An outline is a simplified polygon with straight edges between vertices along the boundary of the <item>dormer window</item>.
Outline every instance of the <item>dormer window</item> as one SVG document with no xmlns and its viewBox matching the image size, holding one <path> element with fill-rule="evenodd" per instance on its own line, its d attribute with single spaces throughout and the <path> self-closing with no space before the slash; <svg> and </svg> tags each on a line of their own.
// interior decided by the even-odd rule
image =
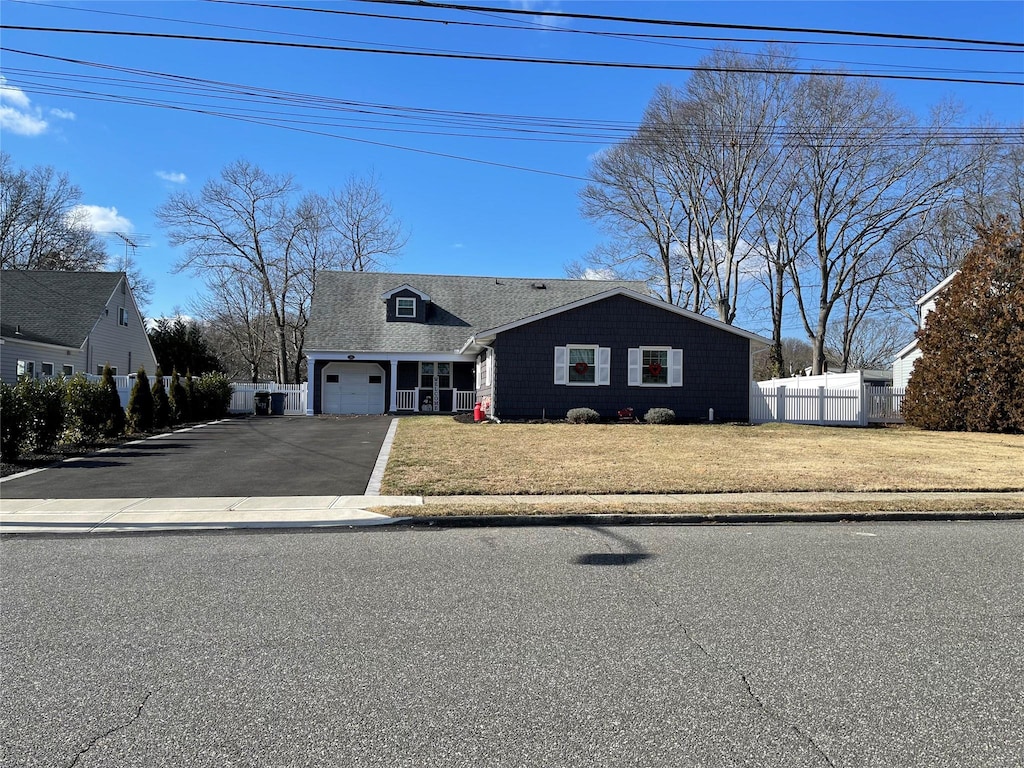
<svg viewBox="0 0 1024 768">
<path fill-rule="evenodd" d="M 395 309 L 396 317 L 405 318 L 415 318 L 417 314 L 416 299 L 411 297 L 396 297 L 396 307 Z"/>
</svg>

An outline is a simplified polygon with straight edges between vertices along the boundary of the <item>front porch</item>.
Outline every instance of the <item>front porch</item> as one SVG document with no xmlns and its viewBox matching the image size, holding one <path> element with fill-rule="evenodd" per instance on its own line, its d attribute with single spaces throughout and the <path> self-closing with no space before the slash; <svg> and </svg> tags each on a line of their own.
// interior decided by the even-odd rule
<svg viewBox="0 0 1024 768">
<path fill-rule="evenodd" d="M 395 412 L 414 413 L 425 413 L 429 412 L 444 413 L 453 413 L 473 411 L 476 401 L 476 390 L 438 390 L 438 402 L 434 402 L 434 389 L 415 388 L 404 390 L 396 390 L 394 408 Z"/>
</svg>

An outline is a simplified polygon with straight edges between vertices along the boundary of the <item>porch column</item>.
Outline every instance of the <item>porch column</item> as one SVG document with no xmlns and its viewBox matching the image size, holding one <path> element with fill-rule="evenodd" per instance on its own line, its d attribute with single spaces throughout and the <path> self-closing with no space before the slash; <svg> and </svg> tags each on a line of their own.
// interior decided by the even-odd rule
<svg viewBox="0 0 1024 768">
<path fill-rule="evenodd" d="M 389 412 L 397 412 L 397 360 L 393 358 L 390 361 L 391 372 L 390 373 L 390 391 Z"/>
<path fill-rule="evenodd" d="M 315 390 L 314 383 L 314 378 L 315 360 L 311 357 L 307 357 L 307 371 L 306 394 L 306 408 L 305 412 L 307 416 L 314 416 L 314 394 Z"/>
</svg>

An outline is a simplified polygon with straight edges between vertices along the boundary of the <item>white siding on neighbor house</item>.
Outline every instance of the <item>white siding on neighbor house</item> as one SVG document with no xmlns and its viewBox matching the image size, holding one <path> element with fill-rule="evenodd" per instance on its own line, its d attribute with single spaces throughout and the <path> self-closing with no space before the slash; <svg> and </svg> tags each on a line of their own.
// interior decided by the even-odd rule
<svg viewBox="0 0 1024 768">
<path fill-rule="evenodd" d="M 73 365 L 75 373 L 84 372 L 85 356 L 83 350 L 70 350 L 66 348 L 5 338 L 0 346 L 0 380 L 13 385 L 17 380 L 17 365 L 19 360 L 33 361 L 36 373 L 41 374 L 43 362 L 53 363 L 55 375 L 60 375 L 64 365 Z"/>
<path fill-rule="evenodd" d="M 919 347 L 915 347 L 902 357 L 895 360 L 893 366 L 893 387 L 900 387 L 905 388 L 908 384 L 914 363 L 923 355 Z"/>
<path fill-rule="evenodd" d="M 131 296 L 130 290 L 122 292 L 123 280 L 108 300 L 105 309 L 94 326 L 86 345 L 88 373 L 95 374 L 97 367 L 107 363 L 117 368 L 119 374 L 125 375 L 137 372 L 141 365 L 149 376 L 155 375 L 157 363 L 143 324 L 143 320 Z M 122 307 L 127 310 L 128 326 L 119 325 L 119 311 Z"/>
</svg>

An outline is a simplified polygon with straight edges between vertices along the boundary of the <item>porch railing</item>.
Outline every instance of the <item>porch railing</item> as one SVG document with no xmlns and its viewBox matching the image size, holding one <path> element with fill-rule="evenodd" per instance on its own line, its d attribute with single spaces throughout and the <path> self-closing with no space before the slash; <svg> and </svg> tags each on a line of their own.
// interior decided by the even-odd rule
<svg viewBox="0 0 1024 768">
<path fill-rule="evenodd" d="M 410 390 L 396 390 L 396 398 L 394 407 L 395 411 L 419 411 L 417 395 L 418 389 Z M 476 391 L 461 391 L 455 390 L 453 394 L 454 411 L 472 411 L 476 401 Z"/>
</svg>

